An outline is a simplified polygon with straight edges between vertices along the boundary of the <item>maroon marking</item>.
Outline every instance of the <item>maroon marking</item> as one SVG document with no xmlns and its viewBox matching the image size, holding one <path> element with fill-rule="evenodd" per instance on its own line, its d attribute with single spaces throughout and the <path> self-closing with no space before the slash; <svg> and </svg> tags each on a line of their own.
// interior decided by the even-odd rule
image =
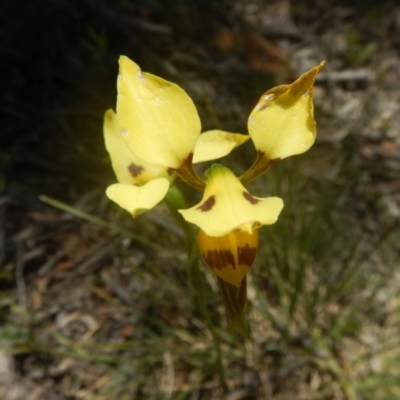
<svg viewBox="0 0 400 400">
<path fill-rule="evenodd" d="M 200 210 L 206 212 L 212 209 L 216 202 L 215 197 L 214 195 L 211 196 L 200 206 L 196 208 Z"/>
<path fill-rule="evenodd" d="M 174 172 L 179 172 L 180 170 L 184 170 L 188 168 L 192 168 L 193 152 L 192 152 L 188 154 L 188 155 L 182 162 L 179 168 L 174 168 L 168 167 L 167 172 L 169 173 L 167 174 L 172 174 Z"/>
<path fill-rule="evenodd" d="M 234 255 L 228 250 L 208 250 L 206 254 L 202 254 L 205 260 L 209 267 L 220 270 L 224 269 L 225 267 L 230 266 L 235 269 Z"/>
<path fill-rule="evenodd" d="M 238 263 L 239 265 L 243 265 L 251 267 L 254 261 L 256 255 L 257 249 L 258 248 L 251 247 L 246 243 L 245 247 L 238 247 Z"/>
<path fill-rule="evenodd" d="M 257 154 L 258 158 L 262 158 L 266 156 L 265 155 L 266 153 L 260 150 L 257 150 Z"/>
<path fill-rule="evenodd" d="M 175 172 L 179 175 L 179 177 L 191 186 L 197 189 L 204 191 L 205 186 L 205 182 L 198 176 L 192 165 L 193 154 L 191 151 L 178 168 L 168 168 L 168 174 Z"/>
<path fill-rule="evenodd" d="M 128 167 L 129 173 L 133 176 L 131 177 L 136 177 L 141 174 L 141 172 L 145 169 L 141 166 L 139 166 L 133 163 L 131 163 Z"/>
<path fill-rule="evenodd" d="M 270 162 L 271 165 L 281 160 L 281 159 L 282 158 L 278 157 L 274 159 L 271 159 Z"/>
<path fill-rule="evenodd" d="M 252 204 L 256 204 L 260 202 L 261 201 L 255 198 L 247 192 L 243 192 L 243 194 L 244 198 Z"/>
</svg>

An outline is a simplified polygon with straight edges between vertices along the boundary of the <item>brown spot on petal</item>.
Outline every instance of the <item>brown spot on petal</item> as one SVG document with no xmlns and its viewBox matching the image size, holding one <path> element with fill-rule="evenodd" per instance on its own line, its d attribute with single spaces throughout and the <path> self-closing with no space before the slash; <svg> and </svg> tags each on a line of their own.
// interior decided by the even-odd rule
<svg viewBox="0 0 400 400">
<path fill-rule="evenodd" d="M 251 247 L 246 243 L 245 247 L 238 247 L 238 261 L 239 265 L 251 266 L 253 263 L 256 255 L 257 249 L 258 248 Z"/>
<path fill-rule="evenodd" d="M 256 204 L 260 202 L 261 201 L 253 197 L 250 193 L 247 192 L 243 192 L 243 194 L 244 198 L 252 204 Z"/>
<path fill-rule="evenodd" d="M 128 167 L 128 169 L 132 177 L 136 177 L 141 174 L 141 172 L 145 169 L 141 166 L 137 165 L 133 163 L 131 163 Z"/>
<path fill-rule="evenodd" d="M 206 262 L 212 269 L 216 269 L 221 270 L 226 267 L 230 266 L 235 269 L 234 255 L 228 250 L 208 250 L 206 254 L 202 254 Z"/>
<path fill-rule="evenodd" d="M 216 200 L 214 195 L 212 195 L 200 206 L 196 209 L 202 210 L 200 211 L 206 212 L 212 209 L 215 204 Z"/>
</svg>

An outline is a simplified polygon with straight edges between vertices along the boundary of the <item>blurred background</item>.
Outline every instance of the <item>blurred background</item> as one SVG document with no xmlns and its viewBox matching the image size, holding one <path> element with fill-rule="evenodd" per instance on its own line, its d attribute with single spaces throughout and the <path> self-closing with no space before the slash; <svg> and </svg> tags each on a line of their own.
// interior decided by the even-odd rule
<svg viewBox="0 0 400 400">
<path fill-rule="evenodd" d="M 400 6 L 397 1 L 259 0 L 117 0 L 3 0 L 0 13 L 1 90 L 0 119 L 0 397 L 6 399 L 193 399 L 305 399 L 400 399 L 400 175 Z M 261 95 L 275 85 L 289 83 L 322 60 L 328 61 L 316 83 L 314 104 L 318 131 L 317 143 L 308 153 L 279 162 L 264 176 L 247 186 L 255 196 L 277 195 L 283 198 L 286 206 L 277 224 L 261 229 L 260 250 L 249 277 L 247 314 L 253 340 L 227 332 L 223 307 L 214 274 L 202 266 L 206 300 L 218 341 L 205 324 L 186 276 L 184 237 L 164 205 L 135 220 L 108 201 L 103 190 L 115 180 L 103 142 L 102 121 L 105 110 L 115 106 L 118 56 L 127 55 L 145 70 L 179 84 L 189 93 L 198 108 L 204 130 L 218 128 L 246 134 L 247 117 Z M 250 166 L 256 154 L 250 142 L 223 161 L 239 174 Z M 65 210 L 51 206 L 44 196 L 62 201 Z M 186 191 L 191 205 L 200 195 Z"/>
</svg>

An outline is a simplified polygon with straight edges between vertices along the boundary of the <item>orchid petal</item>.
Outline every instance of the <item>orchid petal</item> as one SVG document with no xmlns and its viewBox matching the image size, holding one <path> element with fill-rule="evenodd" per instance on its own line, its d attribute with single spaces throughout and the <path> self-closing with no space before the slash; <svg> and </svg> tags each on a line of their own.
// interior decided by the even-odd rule
<svg viewBox="0 0 400 400">
<path fill-rule="evenodd" d="M 266 92 L 260 99 L 258 103 L 250 115 L 248 122 L 248 130 L 257 151 L 264 154 L 264 157 L 270 160 L 282 159 L 293 155 L 300 154 L 308 150 L 314 142 L 316 137 L 316 124 L 313 117 L 313 87 L 316 76 L 323 67 L 324 61 L 299 77 L 295 82 L 289 85 L 282 85 L 274 88 Z"/>
<path fill-rule="evenodd" d="M 227 155 L 235 148 L 249 140 L 251 136 L 232 133 L 220 130 L 211 130 L 205 132 L 200 135 L 196 143 L 193 159 L 193 163 L 197 163 L 221 158 Z"/>
<path fill-rule="evenodd" d="M 218 164 L 214 164 L 207 172 L 207 183 L 202 200 L 195 206 L 189 209 L 179 211 L 187 221 L 197 225 L 204 231 L 206 235 L 218 237 L 226 235 L 232 231 L 237 230 L 242 230 L 251 233 L 256 229 L 263 225 L 269 225 L 276 222 L 279 214 L 283 207 L 283 201 L 277 197 L 262 198 L 254 197 L 247 191 L 236 177 L 229 169 Z"/>
<path fill-rule="evenodd" d="M 106 193 L 107 197 L 116 203 L 122 208 L 131 213 L 133 217 L 143 213 L 152 208 L 156 205 L 164 198 L 168 191 L 169 187 L 169 181 L 164 178 L 156 178 L 141 186 L 134 186 L 136 185 L 118 183 L 112 185 L 107 188 Z"/>
<path fill-rule="evenodd" d="M 164 167 L 146 164 L 141 161 L 131 153 L 125 144 L 119 132 L 118 121 L 117 115 L 110 109 L 105 114 L 103 128 L 106 148 L 111 158 L 112 166 L 117 178 L 118 182 L 123 183 L 141 185 L 157 177 L 168 177 L 167 171 Z"/>
<path fill-rule="evenodd" d="M 121 56 L 119 61 L 120 69 L 117 85 L 118 92 L 117 111 L 120 133 L 129 150 L 139 159 L 149 164 L 161 165 L 167 168 L 178 169 L 190 157 L 194 150 L 196 142 L 201 130 L 200 120 L 192 100 L 179 86 L 151 74 L 142 72 L 139 66 L 125 56 Z"/>
<path fill-rule="evenodd" d="M 258 247 L 258 231 L 254 230 L 251 234 L 245 231 L 233 231 L 224 236 L 216 237 L 206 235 L 200 228 L 199 230 L 197 240 L 200 252 L 208 266 L 214 271 L 216 275 L 224 281 L 233 285 L 239 288 L 243 279 L 246 275 L 254 262 Z"/>
</svg>

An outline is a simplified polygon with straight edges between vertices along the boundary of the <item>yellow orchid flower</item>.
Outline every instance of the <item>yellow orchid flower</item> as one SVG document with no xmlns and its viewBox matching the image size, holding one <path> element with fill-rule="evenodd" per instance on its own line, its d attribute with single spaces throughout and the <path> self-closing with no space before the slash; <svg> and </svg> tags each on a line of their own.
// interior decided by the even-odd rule
<svg viewBox="0 0 400 400">
<path fill-rule="evenodd" d="M 246 335 L 248 330 L 241 315 L 246 301 L 246 276 L 255 258 L 258 246 L 258 227 L 275 223 L 283 207 L 283 200 L 277 197 L 261 198 L 252 196 L 242 185 L 262 174 L 276 161 L 307 151 L 315 141 L 316 125 L 313 116 L 313 87 L 316 76 L 323 67 L 324 62 L 302 75 L 292 84 L 275 87 L 264 94 L 251 113 L 248 122 L 249 135 L 236 134 L 219 130 L 212 130 L 201 134 L 200 120 L 192 100 L 179 86 L 151 74 L 142 72 L 139 66 L 125 56 L 121 56 L 119 61 L 120 69 L 117 84 L 118 93 L 116 114 L 111 109 L 106 112 L 104 122 L 105 141 L 118 182 L 108 187 L 106 193 L 108 197 L 135 216 L 152 208 L 165 197 L 176 174 L 193 187 L 204 191 L 202 200 L 192 208 L 178 210 L 185 220 L 199 227 L 197 243 L 204 260 L 217 275 L 230 325 L 239 329 Z M 194 171 L 193 164 L 223 157 L 251 138 L 257 151 L 257 159 L 241 177 L 237 178 L 232 171 L 218 163 L 207 169 L 205 183 Z"/>
</svg>

